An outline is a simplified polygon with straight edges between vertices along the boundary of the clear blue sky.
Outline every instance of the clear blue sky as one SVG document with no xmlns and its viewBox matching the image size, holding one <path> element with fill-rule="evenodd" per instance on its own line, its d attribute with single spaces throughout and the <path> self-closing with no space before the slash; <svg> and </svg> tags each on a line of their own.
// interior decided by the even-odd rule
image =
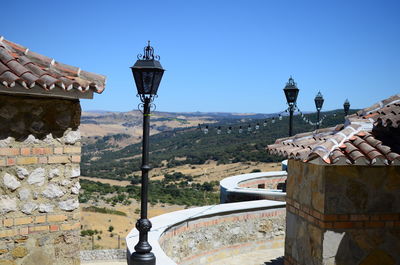
<svg viewBox="0 0 400 265">
<path fill-rule="evenodd" d="M 366 107 L 382 99 L 400 92 L 400 1 L 379 0 L 374 1 L 324 0 L 307 1 L 271 0 L 218 0 L 102 1 L 88 0 L 48 1 L 5 1 L 2 5 L 2 14 L 0 18 L 0 34 L 6 38 L 59 61 L 107 76 L 106 91 L 92 100 L 82 100 L 83 110 L 103 110 L 126 111 L 135 109 L 139 102 L 129 67 L 136 61 L 136 57 L 150 39 L 166 71 L 159 90 L 159 97 L 156 101 L 158 111 L 210 111 L 267 113 L 281 111 L 286 107 L 284 95 L 282 90 L 289 76 L 293 76 L 300 90 L 298 105 L 303 110 L 315 110 L 313 99 L 320 89 L 325 98 L 324 110 L 340 108 L 347 97 L 354 108 Z"/>
</svg>

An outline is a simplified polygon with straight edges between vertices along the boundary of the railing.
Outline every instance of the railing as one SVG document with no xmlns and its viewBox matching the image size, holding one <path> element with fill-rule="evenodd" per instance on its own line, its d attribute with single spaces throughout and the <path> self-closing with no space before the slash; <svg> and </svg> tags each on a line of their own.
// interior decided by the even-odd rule
<svg viewBox="0 0 400 265">
<path fill-rule="evenodd" d="M 275 171 L 271 172 L 252 173 L 233 176 L 223 179 L 220 183 L 220 203 L 236 202 L 241 201 L 257 200 L 264 199 L 281 201 L 285 200 L 286 193 L 277 188 L 278 184 L 285 182 L 287 175 L 287 171 Z"/>
<path fill-rule="evenodd" d="M 265 200 L 258 201 L 234 203 L 200 207 L 178 211 L 158 216 L 151 219 L 153 226 L 149 234 L 149 241 L 153 248 L 152 252 L 156 255 L 157 264 L 170 265 L 181 264 L 185 265 L 194 264 L 208 264 L 215 260 L 233 255 L 238 248 L 244 251 L 250 251 L 256 249 L 283 247 L 285 224 L 285 203 Z M 134 228 L 127 236 L 127 245 L 128 255 L 134 252 L 134 247 L 138 241 L 138 231 Z"/>
</svg>

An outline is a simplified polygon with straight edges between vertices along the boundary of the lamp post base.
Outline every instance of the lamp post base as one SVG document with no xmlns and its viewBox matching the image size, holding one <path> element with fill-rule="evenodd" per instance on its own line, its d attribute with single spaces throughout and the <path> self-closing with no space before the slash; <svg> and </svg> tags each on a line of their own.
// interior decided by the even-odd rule
<svg viewBox="0 0 400 265">
<path fill-rule="evenodd" d="M 155 265 L 156 263 L 156 259 L 155 255 L 151 252 L 147 253 L 142 253 L 134 252 L 128 259 L 128 264 L 131 265 Z"/>
</svg>

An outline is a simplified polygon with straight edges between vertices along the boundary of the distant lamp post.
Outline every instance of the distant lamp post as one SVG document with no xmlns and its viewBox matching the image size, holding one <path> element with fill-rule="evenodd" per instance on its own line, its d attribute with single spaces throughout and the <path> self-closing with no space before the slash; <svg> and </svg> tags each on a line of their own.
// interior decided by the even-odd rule
<svg viewBox="0 0 400 265">
<path fill-rule="evenodd" d="M 317 110 L 317 116 L 316 129 L 319 129 L 320 123 L 320 111 L 322 108 L 324 101 L 324 99 L 321 93 L 322 92 L 318 92 L 318 93 L 315 98 L 314 101 L 315 101 L 315 105 Z"/>
<path fill-rule="evenodd" d="M 143 130 L 142 153 L 142 162 L 141 169 L 142 173 L 141 184 L 141 205 L 140 218 L 135 225 L 139 232 L 139 241 L 135 247 L 135 252 L 129 257 L 128 264 L 133 265 L 156 265 L 156 260 L 155 255 L 151 252 L 152 248 L 148 241 L 148 233 L 153 225 L 147 217 L 148 193 L 148 173 L 151 169 L 149 162 L 149 135 L 150 107 L 152 106 L 152 102 L 157 95 L 157 91 L 163 75 L 164 71 L 159 61 L 159 56 L 154 56 L 154 50 L 149 41 L 147 46 L 144 49 L 144 55 L 138 55 L 138 59 L 135 64 L 131 68 L 137 89 L 138 96 L 143 103 L 138 106 L 141 110 L 143 107 Z"/>
<path fill-rule="evenodd" d="M 343 105 L 344 109 L 345 116 L 347 116 L 349 112 L 350 107 L 350 103 L 349 103 L 348 99 L 346 99 Z"/>
<path fill-rule="evenodd" d="M 293 136 L 293 114 L 296 107 L 296 103 L 299 91 L 295 82 L 294 83 L 294 78 L 290 77 L 284 89 L 283 89 L 287 100 L 287 104 L 289 105 L 289 131 L 289 136 Z"/>
</svg>

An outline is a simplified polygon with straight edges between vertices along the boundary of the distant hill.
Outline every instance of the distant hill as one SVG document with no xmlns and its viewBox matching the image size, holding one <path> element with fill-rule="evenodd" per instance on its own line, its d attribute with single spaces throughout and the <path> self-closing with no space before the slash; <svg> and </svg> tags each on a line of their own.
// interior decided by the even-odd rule
<svg viewBox="0 0 400 265">
<path fill-rule="evenodd" d="M 275 114 L 243 114 L 221 113 L 180 113 L 158 112 L 151 119 L 152 128 L 151 145 L 151 161 L 153 167 L 172 167 L 184 164 L 202 164 L 209 160 L 213 160 L 223 164 L 235 162 L 255 161 L 266 162 L 280 161 L 280 158 L 269 155 L 265 150 L 266 146 L 279 138 L 288 136 L 288 117 L 284 116 L 281 120 L 277 119 L 273 124 L 269 118 Z M 124 180 L 131 176 L 132 172 L 140 169 L 141 147 L 140 141 L 142 116 L 140 112 L 133 112 L 123 113 L 108 113 L 94 117 L 84 116 L 82 120 L 84 126 L 89 119 L 98 122 L 98 126 L 121 126 L 125 128 L 134 128 L 139 131 L 136 137 L 126 133 L 118 133 L 100 137 L 84 138 L 82 162 L 82 175 L 87 176 Z M 343 123 L 344 117 L 342 109 L 321 113 L 326 117 L 321 127 L 328 127 Z M 294 118 L 294 133 L 297 133 L 314 130 L 314 126 L 305 123 L 297 114 Z M 209 133 L 205 134 L 196 126 L 200 123 L 209 125 Z M 304 115 L 311 121 L 316 121 L 316 113 Z M 227 134 L 228 127 L 233 127 L 231 133 Z M 243 132 L 239 134 L 239 126 L 242 126 Z M 221 127 L 221 132 L 217 135 L 218 127 Z M 266 126 L 262 125 L 267 118 Z M 247 131 L 249 123 L 251 131 Z M 255 130 L 258 123 L 259 129 Z"/>
</svg>

